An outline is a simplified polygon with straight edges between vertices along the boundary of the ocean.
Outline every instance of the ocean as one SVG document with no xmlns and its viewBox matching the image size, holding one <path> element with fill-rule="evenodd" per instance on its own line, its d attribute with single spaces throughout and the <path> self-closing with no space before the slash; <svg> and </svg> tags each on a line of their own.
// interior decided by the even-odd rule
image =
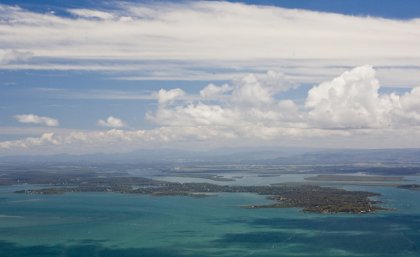
<svg viewBox="0 0 420 257">
<path fill-rule="evenodd" d="M 409 257 L 420 256 L 420 193 L 396 188 L 373 186 L 345 186 L 349 189 L 364 190 L 382 193 L 379 200 L 384 201 L 384 206 L 396 209 L 391 211 L 383 211 L 372 214 L 326 214 L 305 213 L 298 209 L 245 209 L 242 205 L 267 203 L 266 197 L 248 193 L 224 193 L 204 198 L 196 198 L 177 196 L 156 197 L 152 196 L 109 193 L 69 193 L 61 195 L 29 195 L 12 193 L 16 190 L 33 186 L 0 186 L 0 257 L 97 256 L 128 257 L 141 256 L 147 257 L 222 256 L 307 256 L 313 257 L 346 256 Z"/>
</svg>

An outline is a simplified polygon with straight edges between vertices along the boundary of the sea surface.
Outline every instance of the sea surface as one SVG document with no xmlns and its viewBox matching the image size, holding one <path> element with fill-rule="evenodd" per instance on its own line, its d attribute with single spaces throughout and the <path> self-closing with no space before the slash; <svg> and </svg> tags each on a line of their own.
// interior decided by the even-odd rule
<svg viewBox="0 0 420 257">
<path fill-rule="evenodd" d="M 29 257 L 72 256 L 77 257 L 90 256 L 135 257 L 234 256 L 297 256 L 320 257 L 339 256 L 416 257 L 420 256 L 420 192 L 411 191 L 383 186 L 374 186 L 340 185 L 348 189 L 379 192 L 384 205 L 397 210 L 362 215 L 340 214 L 327 215 L 302 212 L 298 209 L 244 209 L 242 205 L 268 203 L 264 196 L 246 193 L 224 193 L 205 198 L 196 198 L 173 196 L 162 197 L 109 193 L 69 193 L 61 195 L 28 195 L 12 193 L 16 190 L 37 187 L 26 185 L 0 187 L 0 257 Z M 280 178 L 245 177 L 241 180 L 246 183 L 264 184 L 274 180 L 281 182 Z M 282 178 L 291 181 L 303 180 L 293 176 Z"/>
</svg>

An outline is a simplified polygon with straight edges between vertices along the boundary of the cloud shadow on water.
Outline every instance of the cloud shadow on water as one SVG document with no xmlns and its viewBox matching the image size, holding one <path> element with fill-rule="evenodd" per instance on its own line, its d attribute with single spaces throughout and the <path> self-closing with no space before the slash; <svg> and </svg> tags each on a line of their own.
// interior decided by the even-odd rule
<svg viewBox="0 0 420 257">
<path fill-rule="evenodd" d="M 264 218 L 245 221 L 241 220 L 235 222 L 246 222 L 253 229 L 245 233 L 228 233 L 213 242 L 217 245 L 237 245 L 238 247 L 259 249 L 272 248 L 287 249 L 288 254 L 308 254 L 308 256 L 382 256 L 420 256 L 420 216 L 414 215 L 392 215 L 383 217 L 373 216 L 351 217 L 324 217 L 308 219 L 280 218 Z M 234 221 L 226 221 L 229 223 Z"/>
<path fill-rule="evenodd" d="M 109 248 L 93 242 L 88 242 L 76 245 L 65 246 L 61 245 L 47 246 L 49 245 L 26 246 L 22 246 L 6 241 L 0 241 L 0 256 L 5 257 L 47 257 L 51 256 L 70 257 L 138 257 L 142 256 L 153 257 L 182 257 L 187 256 L 180 253 L 175 249 L 141 248 Z"/>
</svg>

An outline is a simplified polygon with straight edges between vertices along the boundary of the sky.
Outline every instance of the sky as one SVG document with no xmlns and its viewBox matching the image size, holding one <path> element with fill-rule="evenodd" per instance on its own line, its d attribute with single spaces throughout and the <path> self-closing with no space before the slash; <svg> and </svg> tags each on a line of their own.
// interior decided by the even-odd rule
<svg viewBox="0 0 420 257">
<path fill-rule="evenodd" d="M 0 0 L 0 155 L 55 154 L 76 154 L 128 152 L 138 149 L 180 148 L 185 149 L 216 149 L 226 147 L 239 147 L 380 148 L 420 148 L 420 1 L 367 0 L 193 1 L 94 1 L 88 0 L 66 1 L 22 1 Z"/>
</svg>

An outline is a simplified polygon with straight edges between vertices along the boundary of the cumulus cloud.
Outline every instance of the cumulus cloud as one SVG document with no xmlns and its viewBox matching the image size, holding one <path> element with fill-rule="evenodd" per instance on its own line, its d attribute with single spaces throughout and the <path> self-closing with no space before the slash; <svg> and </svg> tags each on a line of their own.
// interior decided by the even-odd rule
<svg viewBox="0 0 420 257">
<path fill-rule="evenodd" d="M 59 121 L 53 118 L 48 117 L 44 116 L 40 116 L 32 114 L 23 114 L 19 115 L 15 115 L 14 117 L 18 122 L 22 123 L 26 123 L 43 125 L 52 127 L 57 126 L 59 125 Z"/>
<path fill-rule="evenodd" d="M 159 125 L 168 126 L 204 126 L 224 132 L 229 131 L 237 137 L 246 136 L 261 138 L 266 138 L 276 134 L 284 134 L 288 132 L 283 127 L 291 126 L 292 122 L 294 126 L 303 127 L 300 123 L 302 118 L 297 105 L 292 100 L 277 100 L 275 96 L 280 92 L 289 89 L 288 80 L 276 73 L 270 72 L 266 74 L 257 76 L 252 74 L 233 80 L 231 84 L 224 84 L 220 86 L 210 84 L 200 91 L 200 97 L 193 102 L 189 97 L 187 101 L 181 101 L 172 105 L 167 105 L 165 101 L 159 101 L 160 104 L 155 112 L 149 112 L 146 117 L 151 121 Z M 271 129 L 260 129 L 266 127 Z"/>
<path fill-rule="evenodd" d="M 393 112 L 394 116 L 393 122 L 405 126 L 420 126 L 420 87 L 417 87 L 401 96 L 394 94 L 390 94 L 390 100 L 393 102 L 394 106 Z"/>
<path fill-rule="evenodd" d="M 244 145 L 249 144 L 280 144 L 287 142 L 292 145 L 301 144 L 309 146 L 314 142 L 321 146 L 346 142 L 346 145 L 371 147 L 380 146 L 399 146 L 420 147 L 420 142 L 415 139 L 420 137 L 420 87 L 414 88 L 404 93 L 381 93 L 380 83 L 372 66 L 365 65 L 345 72 L 333 79 L 312 87 L 309 91 L 304 103 L 300 104 L 284 97 L 284 90 L 290 89 L 287 79 L 276 76 L 276 83 L 272 81 L 273 74 L 269 73 L 257 76 L 251 74 L 220 86 L 211 84 L 202 89 L 198 95 L 190 95 L 180 89 L 156 91 L 157 105 L 156 109 L 146 114 L 146 119 L 154 123 L 156 128 L 144 130 L 123 130 L 124 123 L 119 119 L 111 116 L 104 120 L 100 120 L 99 124 L 113 129 L 106 131 L 81 131 L 58 134 L 49 133 L 36 137 L 0 142 L 0 150 L 50 146 L 67 152 L 83 144 L 85 151 L 118 151 L 158 145 L 172 145 L 181 142 L 189 145 L 201 142 L 216 145 L 224 145 L 234 142 Z M 27 115 L 26 120 L 36 120 L 31 116 Z"/>
<path fill-rule="evenodd" d="M 388 94 L 380 94 L 379 90 L 380 88 L 379 82 L 375 76 L 375 70 L 370 66 L 361 66 L 345 72 L 337 78 L 314 87 L 308 92 L 308 96 L 304 105 L 309 109 L 308 116 L 308 123 L 321 128 L 355 129 L 372 128 L 384 129 L 385 128 L 406 126 L 409 123 L 413 125 L 420 125 L 419 120 L 420 109 L 419 92 L 420 87 L 415 88 L 401 96 L 394 93 Z"/>
<path fill-rule="evenodd" d="M 200 96 L 204 98 L 220 97 L 222 95 L 232 90 L 232 88 L 230 85 L 226 84 L 220 85 L 222 86 L 217 86 L 211 83 L 211 84 L 208 85 L 200 91 Z"/>
<path fill-rule="evenodd" d="M 272 101 L 271 95 L 268 88 L 263 86 L 253 73 L 246 76 L 234 82 L 235 88 L 232 92 L 232 100 L 238 104 L 251 105 L 251 106 L 258 105 L 270 104 Z"/>
<path fill-rule="evenodd" d="M 415 88 L 408 92 L 401 95 L 394 93 L 386 94 L 380 93 L 380 83 L 376 77 L 376 73 L 372 66 L 364 65 L 345 72 L 333 79 L 319 84 L 311 88 L 303 104 L 298 104 L 292 100 L 281 97 L 282 93 L 296 86 L 280 73 L 269 72 L 264 75 L 258 75 L 250 74 L 241 78 L 235 79 L 230 83 L 218 86 L 211 83 L 200 91 L 200 98 L 194 100 L 190 97 L 184 96 L 187 100 L 177 102 L 168 106 L 161 101 L 156 111 L 147 113 L 147 119 L 158 125 L 171 127 L 194 126 L 208 127 L 218 131 L 231 131 L 236 138 L 249 138 L 272 139 L 284 136 L 303 137 L 336 135 L 349 136 L 360 133 L 381 133 L 385 131 L 406 128 L 410 127 L 414 129 L 419 125 L 420 104 L 418 99 L 420 90 Z"/>
<path fill-rule="evenodd" d="M 317 126 L 329 128 L 358 128 L 381 127 L 389 126 L 391 119 L 390 115 L 393 108 L 393 104 L 388 95 L 379 96 L 379 83 L 375 76 L 375 70 L 370 66 L 362 66 L 346 72 L 331 81 L 325 82 L 309 90 L 305 105 L 310 109 L 309 114 L 310 120 Z"/>
<path fill-rule="evenodd" d="M 178 98 L 184 96 L 185 94 L 185 93 L 182 89 L 178 88 L 170 90 L 160 89 L 157 94 L 158 102 L 161 104 L 171 103 L 172 102 Z"/>
<path fill-rule="evenodd" d="M 126 126 L 124 122 L 120 119 L 112 116 L 109 116 L 106 120 L 100 119 L 97 123 L 99 126 L 113 128 L 121 128 Z"/>
<path fill-rule="evenodd" d="M 262 75 L 257 75 L 258 79 L 262 82 L 269 91 L 273 94 L 280 92 L 288 91 L 289 90 L 297 87 L 297 84 L 293 82 L 290 78 L 283 73 L 281 72 L 277 72 L 272 70 L 268 70 L 266 74 Z"/>
</svg>

